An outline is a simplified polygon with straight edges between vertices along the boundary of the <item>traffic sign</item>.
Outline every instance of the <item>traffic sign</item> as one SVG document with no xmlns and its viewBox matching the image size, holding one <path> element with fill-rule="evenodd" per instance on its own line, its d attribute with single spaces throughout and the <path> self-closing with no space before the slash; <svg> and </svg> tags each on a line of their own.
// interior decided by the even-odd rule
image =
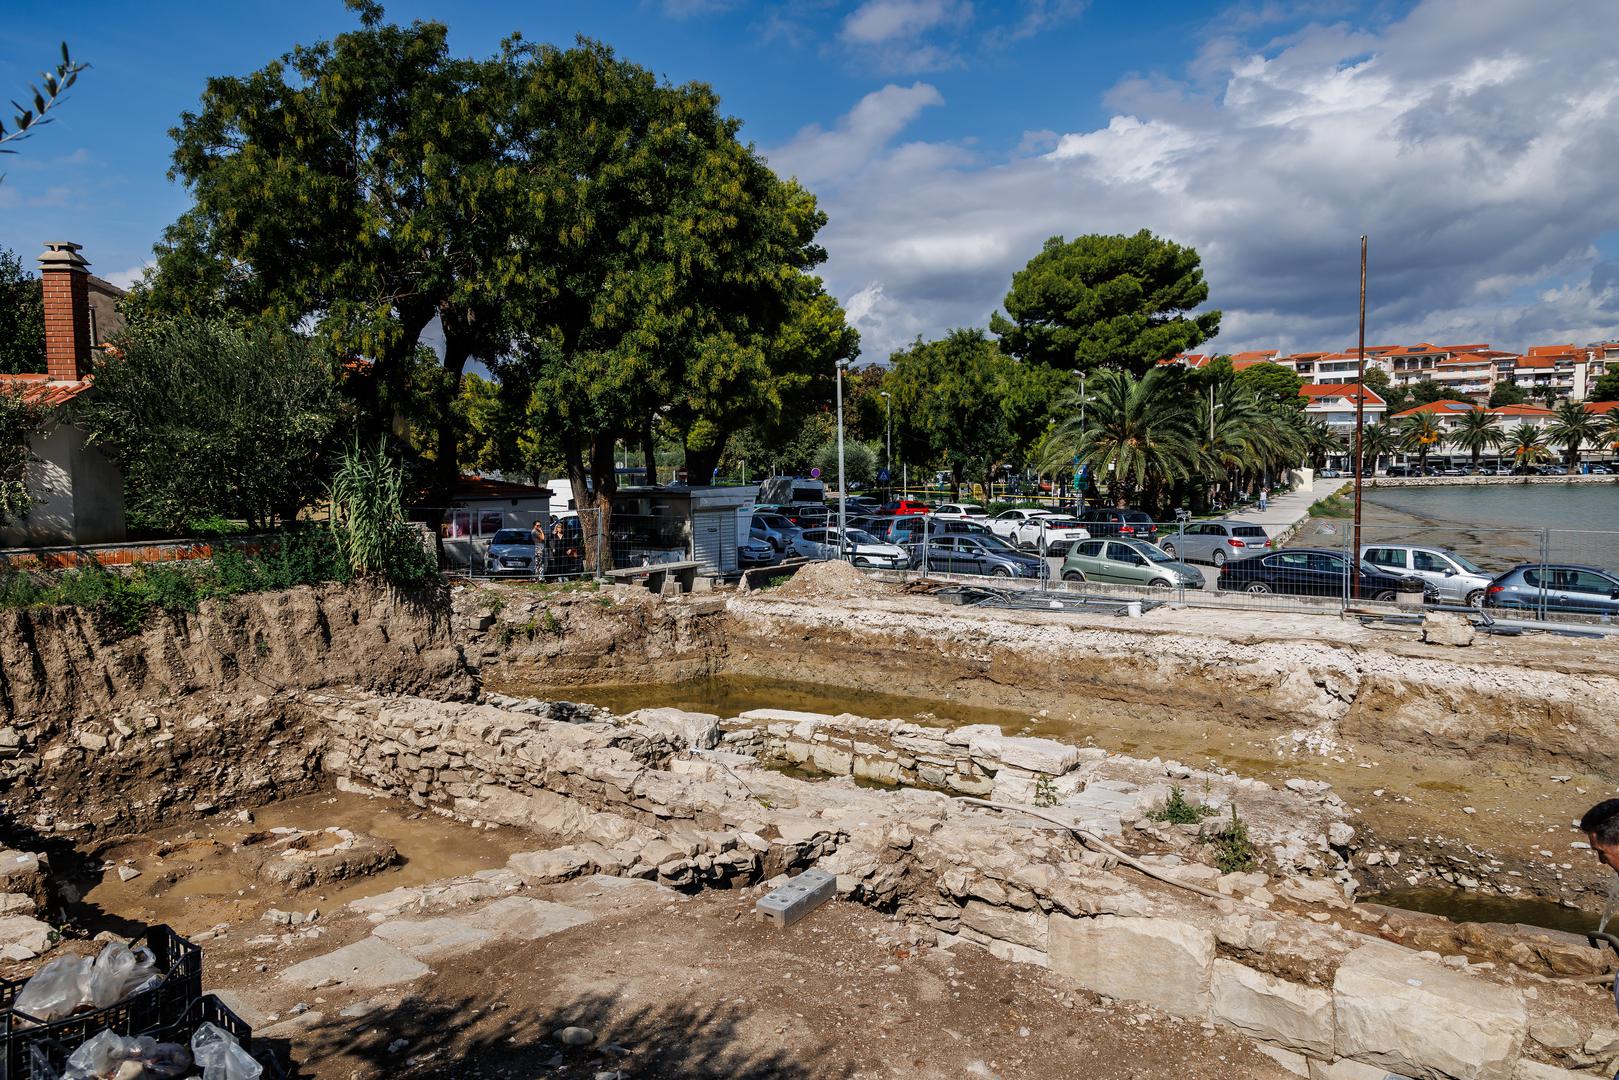
<svg viewBox="0 0 1619 1080">
<path fill-rule="evenodd" d="M 885 468 L 880 470 L 877 475 L 877 481 L 880 483 L 887 483 L 892 478 L 889 470 Z"/>
<path fill-rule="evenodd" d="M 815 479 L 819 479 L 823 473 L 819 467 L 813 467 L 810 471 L 811 478 Z"/>
</svg>

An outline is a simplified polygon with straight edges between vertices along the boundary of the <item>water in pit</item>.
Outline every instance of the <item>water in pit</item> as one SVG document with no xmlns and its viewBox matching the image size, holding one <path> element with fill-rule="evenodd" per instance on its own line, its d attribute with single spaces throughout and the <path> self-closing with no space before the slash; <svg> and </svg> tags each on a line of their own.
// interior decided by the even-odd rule
<svg viewBox="0 0 1619 1080">
<path fill-rule="evenodd" d="M 1461 890 L 1434 888 L 1414 888 L 1358 897 L 1361 902 L 1442 916 L 1456 922 L 1522 924 L 1583 935 L 1597 927 L 1598 915 L 1593 912 L 1563 906 L 1546 900 L 1522 899 L 1481 895 Z"/>
<path fill-rule="evenodd" d="M 254 809 L 252 823 L 238 823 L 228 816 L 156 831 L 90 852 L 94 864 L 129 861 L 141 875 L 125 882 L 113 871 L 92 879 L 71 914 L 75 922 L 92 932 L 141 924 L 169 923 L 182 934 L 195 933 L 222 922 L 238 923 L 258 918 L 267 908 L 331 911 L 353 899 L 505 865 L 510 854 L 538 846 L 534 835 L 515 829 L 483 830 L 418 809 L 407 802 L 330 792 L 296 798 Z M 320 829 L 335 825 L 387 840 L 396 847 L 401 861 L 375 874 L 293 890 L 254 877 L 236 849 L 245 835 L 279 827 Z M 160 858 L 155 851 L 166 840 L 173 850 Z"/>
</svg>

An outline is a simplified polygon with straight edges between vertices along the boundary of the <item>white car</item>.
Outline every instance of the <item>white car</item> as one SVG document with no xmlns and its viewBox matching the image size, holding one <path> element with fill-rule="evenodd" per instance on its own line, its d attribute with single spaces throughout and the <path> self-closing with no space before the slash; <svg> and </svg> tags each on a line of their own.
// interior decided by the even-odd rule
<svg viewBox="0 0 1619 1080">
<path fill-rule="evenodd" d="M 986 522 L 993 533 L 1016 545 L 1015 532 L 1030 521 L 1038 517 L 1051 516 L 1051 511 L 1040 509 L 1014 509 L 1005 511 Z"/>
<path fill-rule="evenodd" d="M 986 521 L 988 516 L 984 507 L 974 504 L 942 504 L 930 516 L 943 519 Z"/>
<path fill-rule="evenodd" d="M 1029 519 L 1014 527 L 1007 539 L 1013 546 L 1042 555 L 1064 556 L 1070 545 L 1091 538 L 1088 529 L 1077 520 L 1046 513 Z"/>
<path fill-rule="evenodd" d="M 834 528 L 812 528 L 803 531 L 791 544 L 796 555 L 811 559 L 840 558 L 845 552 L 856 566 L 890 569 L 906 568 L 909 564 L 908 553 L 899 546 L 881 541 L 859 529 L 848 529 L 845 544 L 838 544 L 838 531 Z"/>
</svg>

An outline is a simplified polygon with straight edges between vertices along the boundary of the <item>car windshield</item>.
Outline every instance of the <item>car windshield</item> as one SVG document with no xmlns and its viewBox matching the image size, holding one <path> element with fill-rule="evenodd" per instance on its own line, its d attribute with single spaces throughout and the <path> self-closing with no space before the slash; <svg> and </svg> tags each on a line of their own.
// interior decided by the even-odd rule
<svg viewBox="0 0 1619 1080">
<path fill-rule="evenodd" d="M 876 544 L 880 542 L 868 533 L 860 529 L 850 528 L 846 534 L 847 538 L 850 543 L 859 544 Z"/>
<path fill-rule="evenodd" d="M 973 540 L 983 549 L 999 553 L 1006 552 L 1016 552 L 1015 548 L 998 537 L 974 535 Z"/>
<path fill-rule="evenodd" d="M 492 536 L 491 543 L 497 545 L 534 545 L 533 533 L 527 530 L 511 529 L 500 529 Z"/>
<path fill-rule="evenodd" d="M 976 515 L 980 515 L 985 512 L 983 507 L 972 504 L 962 504 L 957 509 L 962 513 Z"/>
<path fill-rule="evenodd" d="M 1161 563 L 1172 563 L 1178 561 L 1156 546 L 1147 545 L 1137 550 L 1151 561 Z"/>
<path fill-rule="evenodd" d="M 1391 573 L 1389 569 L 1378 567 L 1362 559 L 1359 565 L 1361 574 L 1388 576 Z M 1335 568 L 1341 567 L 1341 561 L 1335 560 Z"/>
<path fill-rule="evenodd" d="M 1489 572 L 1461 554 L 1454 552 L 1448 552 L 1447 557 L 1466 572 L 1483 576 L 1491 576 Z"/>
<path fill-rule="evenodd" d="M 1038 519 L 1046 529 L 1076 529 L 1084 527 L 1078 520 L 1046 516 Z"/>
</svg>

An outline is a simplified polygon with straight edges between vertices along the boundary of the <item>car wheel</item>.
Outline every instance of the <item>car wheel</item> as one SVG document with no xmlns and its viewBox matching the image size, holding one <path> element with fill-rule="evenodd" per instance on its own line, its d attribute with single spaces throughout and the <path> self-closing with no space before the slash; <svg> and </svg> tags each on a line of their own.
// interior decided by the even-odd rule
<svg viewBox="0 0 1619 1080">
<path fill-rule="evenodd" d="M 1013 577 L 1013 572 L 1010 568 L 1003 566 L 995 566 L 991 572 L 992 576 L 1003 577 Z"/>
<path fill-rule="evenodd" d="M 1082 583 L 1086 580 L 1081 572 L 1072 571 L 1066 571 L 1062 574 L 1062 578 L 1065 582 Z"/>
<path fill-rule="evenodd" d="M 1225 565 L 1227 560 L 1224 551 L 1217 549 L 1214 553 L 1212 559 L 1214 567 L 1222 567 Z"/>
<path fill-rule="evenodd" d="M 1482 607 L 1485 595 L 1485 591 L 1481 589 L 1470 592 L 1465 599 L 1465 603 L 1469 606 L 1477 608 Z"/>
<path fill-rule="evenodd" d="M 863 557 L 855 557 L 853 561 L 854 565 L 858 567 L 871 567 L 870 559 Z"/>
<path fill-rule="evenodd" d="M 1163 551 L 1172 558 L 1178 558 L 1176 547 L 1172 544 L 1167 542 L 1159 546 Z"/>
<path fill-rule="evenodd" d="M 1166 591 L 1172 588 L 1172 583 L 1165 579 L 1153 579 L 1149 584 L 1149 589 Z"/>
<path fill-rule="evenodd" d="M 1246 586 L 1245 591 L 1251 594 L 1268 594 L 1273 591 L 1269 585 L 1262 581 L 1255 581 L 1250 583 Z"/>
<path fill-rule="evenodd" d="M 1391 590 L 1383 590 L 1376 594 L 1373 599 L 1379 602 L 1390 603 L 1395 602 L 1397 598 L 1395 591 Z"/>
</svg>

